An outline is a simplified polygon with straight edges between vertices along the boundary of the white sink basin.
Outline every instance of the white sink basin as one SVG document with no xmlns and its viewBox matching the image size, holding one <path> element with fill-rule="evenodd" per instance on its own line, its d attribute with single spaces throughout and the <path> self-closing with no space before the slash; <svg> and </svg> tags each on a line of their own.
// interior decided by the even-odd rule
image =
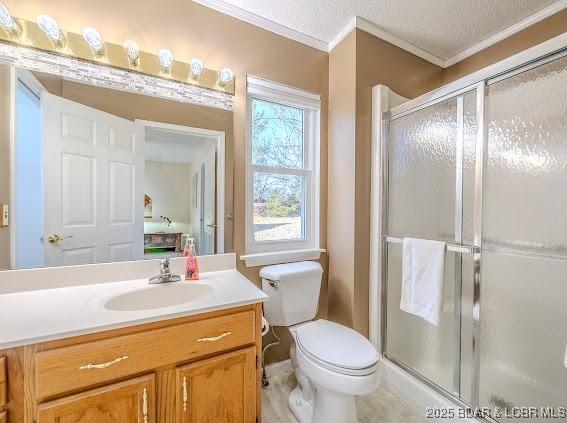
<svg viewBox="0 0 567 423">
<path fill-rule="evenodd" d="M 121 294 L 111 298 L 105 303 L 105 308 L 114 311 L 131 311 L 156 309 L 174 306 L 188 303 L 200 300 L 212 294 L 214 290 L 212 286 L 200 283 L 188 282 L 181 281 L 167 284 L 153 286 L 142 289 Z"/>
</svg>

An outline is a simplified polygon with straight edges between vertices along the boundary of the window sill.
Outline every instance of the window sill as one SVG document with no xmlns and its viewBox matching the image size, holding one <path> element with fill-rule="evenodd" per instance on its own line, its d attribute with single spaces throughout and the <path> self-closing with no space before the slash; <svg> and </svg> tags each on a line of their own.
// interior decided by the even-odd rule
<svg viewBox="0 0 567 423">
<path fill-rule="evenodd" d="M 268 265 L 277 264 L 307 260 L 315 260 L 319 259 L 321 253 L 326 252 L 326 249 L 302 249 L 300 250 L 295 250 L 271 252 L 244 255 L 240 256 L 240 260 L 246 261 L 245 262 L 246 267 L 254 267 Z"/>
</svg>

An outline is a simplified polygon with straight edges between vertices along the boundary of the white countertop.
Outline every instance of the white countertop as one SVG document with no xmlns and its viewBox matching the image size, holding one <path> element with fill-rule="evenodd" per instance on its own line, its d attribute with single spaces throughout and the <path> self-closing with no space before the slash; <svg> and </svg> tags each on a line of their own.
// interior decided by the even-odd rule
<svg viewBox="0 0 567 423">
<path fill-rule="evenodd" d="M 30 344 L 119 328 L 235 307 L 266 301 L 268 296 L 235 269 L 202 273 L 199 282 L 183 281 L 159 285 L 149 285 L 146 278 L 117 282 L 80 285 L 0 294 L 0 350 Z M 154 309 L 130 311 L 113 311 L 106 308 L 105 304 L 109 299 L 121 294 L 142 289 L 164 289 L 179 284 L 207 284 L 213 288 L 212 293 L 204 298 L 177 305 Z"/>
</svg>

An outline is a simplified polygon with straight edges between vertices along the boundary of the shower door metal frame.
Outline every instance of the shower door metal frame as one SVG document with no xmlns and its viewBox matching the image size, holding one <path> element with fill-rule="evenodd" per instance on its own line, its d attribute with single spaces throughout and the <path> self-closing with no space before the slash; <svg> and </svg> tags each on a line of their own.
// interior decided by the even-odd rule
<svg viewBox="0 0 567 423">
<path fill-rule="evenodd" d="M 461 254 L 473 254 L 474 266 L 473 317 L 473 363 L 480 360 L 479 340 L 480 336 L 480 266 L 481 248 L 477 241 L 481 236 L 482 208 L 477 206 L 478 194 L 482 199 L 482 158 L 484 154 L 485 135 L 483 129 L 484 115 L 485 82 L 482 81 L 447 94 L 444 94 L 396 114 L 389 112 L 383 114 L 381 153 L 382 184 L 380 206 L 382 213 L 380 238 L 382 242 L 381 271 L 381 355 L 411 374 L 422 382 L 461 406 L 471 406 L 460 397 L 461 349 L 461 301 L 462 293 Z M 388 135 L 390 122 L 452 98 L 457 99 L 457 119 L 455 191 L 455 244 L 447 244 L 447 252 L 456 253 L 454 304 L 454 325 L 455 331 L 453 340 L 455 344 L 452 392 L 425 377 L 418 372 L 388 354 L 387 349 L 387 304 L 388 244 L 399 244 L 403 239 L 390 236 L 387 231 L 389 208 L 389 163 L 388 150 L 389 142 Z M 463 101 L 464 95 L 476 91 L 477 132 L 475 146 L 475 192 L 473 224 L 474 228 L 474 245 L 462 245 L 463 215 L 463 186 L 464 110 Z M 478 385 L 479 373 L 473 364 L 472 385 L 472 404 L 478 404 L 478 396 L 474 399 L 474 387 Z M 474 313 L 475 308 L 479 313 Z"/>
<path fill-rule="evenodd" d="M 480 308 L 482 252 L 482 205 L 484 172 L 488 137 L 485 105 L 487 86 L 567 55 L 567 34 L 563 34 L 540 45 L 490 66 L 475 73 L 394 108 L 382 114 L 382 132 L 380 136 L 380 154 L 381 180 L 379 198 L 381 217 L 379 232 L 379 241 L 381 245 L 379 281 L 380 285 L 380 345 L 382 356 L 398 366 L 434 390 L 452 401 L 458 406 L 475 408 L 479 407 L 480 381 Z M 387 230 L 389 207 L 388 201 L 389 181 L 388 137 L 390 121 L 410 114 L 451 98 L 460 98 L 471 91 L 476 91 L 477 130 L 475 144 L 474 196 L 473 215 L 473 246 L 461 245 L 462 239 L 458 236 L 462 229 L 462 216 L 456 216 L 462 209 L 462 165 L 459 161 L 462 157 L 462 150 L 457 150 L 456 170 L 455 233 L 455 244 L 447 244 L 447 250 L 460 254 L 465 253 L 473 253 L 473 306 L 472 310 L 473 326 L 472 330 L 471 399 L 470 404 L 460 396 L 460 375 L 461 367 L 460 354 L 461 336 L 460 331 L 461 314 L 460 305 L 462 292 L 455 287 L 455 301 L 459 295 L 459 307 L 455 302 L 455 319 L 455 328 L 459 327 L 455 332 L 455 344 L 459 346 L 458 369 L 453 369 L 453 393 L 447 390 L 393 357 L 388 357 L 387 346 L 387 311 L 388 243 L 400 243 L 401 239 L 389 236 Z M 462 104 L 458 99 L 457 114 L 462 113 Z M 462 134 L 462 118 L 458 123 L 458 134 Z M 495 421 L 489 418 L 484 421 Z"/>
</svg>

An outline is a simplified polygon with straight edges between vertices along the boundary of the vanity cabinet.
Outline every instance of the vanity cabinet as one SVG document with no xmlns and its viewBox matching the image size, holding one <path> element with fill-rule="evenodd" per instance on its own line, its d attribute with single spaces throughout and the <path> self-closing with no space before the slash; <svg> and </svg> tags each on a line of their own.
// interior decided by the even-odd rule
<svg viewBox="0 0 567 423">
<path fill-rule="evenodd" d="M 177 368 L 177 403 L 182 405 L 176 409 L 178 410 L 176 423 L 219 422 L 244 423 L 255 420 L 255 407 L 256 351 L 253 347 Z"/>
<path fill-rule="evenodd" d="M 261 335 L 261 303 L 229 309 L 58 340 L 0 351 L 0 357 L 6 356 L 7 371 L 6 388 L 11 394 L 6 395 L 7 423 L 209 423 L 254 423 L 260 420 Z M 0 417 L 2 412 L 2 374 L 0 370 Z"/>
</svg>

